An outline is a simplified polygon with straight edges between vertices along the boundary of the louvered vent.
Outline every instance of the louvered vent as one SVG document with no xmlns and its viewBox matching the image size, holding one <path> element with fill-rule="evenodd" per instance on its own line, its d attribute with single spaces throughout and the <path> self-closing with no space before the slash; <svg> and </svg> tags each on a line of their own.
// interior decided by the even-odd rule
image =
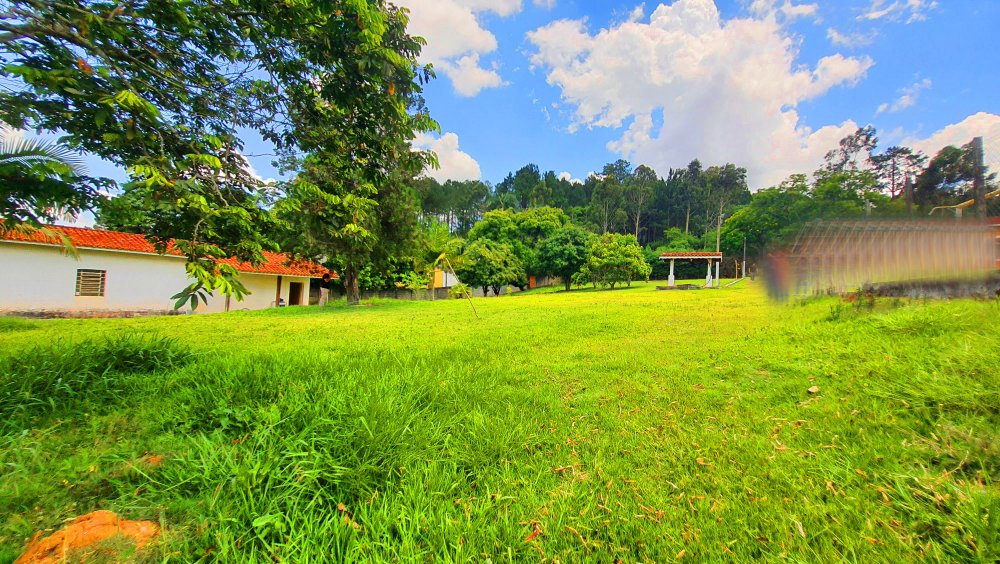
<svg viewBox="0 0 1000 564">
<path fill-rule="evenodd" d="M 104 296 L 105 288 L 106 271 L 102 270 L 78 269 L 76 281 L 76 296 Z"/>
</svg>

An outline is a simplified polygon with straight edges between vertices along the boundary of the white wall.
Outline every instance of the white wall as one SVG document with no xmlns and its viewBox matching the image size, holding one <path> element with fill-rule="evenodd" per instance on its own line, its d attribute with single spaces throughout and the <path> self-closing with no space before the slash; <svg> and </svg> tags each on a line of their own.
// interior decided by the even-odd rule
<svg viewBox="0 0 1000 564">
<path fill-rule="evenodd" d="M 252 293 L 246 296 L 242 302 L 237 302 L 234 297 L 231 301 L 229 310 L 252 309 L 262 309 L 274 306 L 278 282 L 278 276 L 274 275 L 252 274 L 245 273 L 240 276 L 241 283 Z M 286 304 L 289 304 L 290 296 L 290 282 L 298 282 L 302 284 L 301 305 L 308 305 L 309 295 L 309 278 L 288 276 L 281 276 L 281 290 L 280 297 L 284 299 Z M 223 305 L 224 310 L 224 298 L 218 299 Z"/>
<path fill-rule="evenodd" d="M 189 283 L 184 269 L 185 259 L 181 257 L 86 249 L 79 249 L 79 261 L 62 253 L 60 247 L 2 241 L 0 245 L 0 310 L 16 311 L 54 310 L 63 311 L 135 310 L 169 310 L 173 308 L 171 297 Z M 242 274 L 240 279 L 251 293 L 241 302 L 231 299 L 230 310 L 271 308 L 275 298 L 278 276 L 261 274 Z M 106 270 L 105 293 L 103 297 L 75 296 L 76 269 Z M 308 303 L 309 278 L 282 276 L 281 295 L 288 302 L 290 281 L 303 282 L 304 303 Z M 217 296 L 209 299 L 209 306 L 201 305 L 197 313 L 225 311 L 225 297 Z"/>
</svg>

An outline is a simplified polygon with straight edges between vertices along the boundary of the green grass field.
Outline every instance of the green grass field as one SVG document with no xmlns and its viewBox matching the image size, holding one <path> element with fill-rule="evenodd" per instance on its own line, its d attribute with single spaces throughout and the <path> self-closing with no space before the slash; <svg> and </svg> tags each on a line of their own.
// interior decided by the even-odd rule
<svg viewBox="0 0 1000 564">
<path fill-rule="evenodd" d="M 151 560 L 287 561 L 645 561 L 691 560 L 900 561 L 929 560 L 994 561 L 1000 557 L 1000 309 L 998 302 L 880 302 L 870 309 L 827 298 L 780 306 L 768 302 L 759 286 L 745 283 L 720 291 L 657 292 L 652 283 L 615 291 L 536 292 L 475 301 L 478 321 L 466 301 L 411 302 L 380 301 L 359 307 L 299 308 L 215 315 L 117 320 L 0 321 L 0 562 L 14 559 L 37 530 L 58 528 L 64 520 L 95 509 L 111 509 L 130 519 L 154 519 L 165 527 L 164 539 L 146 554 Z M 142 461 L 150 454 L 165 456 L 159 467 Z"/>
</svg>

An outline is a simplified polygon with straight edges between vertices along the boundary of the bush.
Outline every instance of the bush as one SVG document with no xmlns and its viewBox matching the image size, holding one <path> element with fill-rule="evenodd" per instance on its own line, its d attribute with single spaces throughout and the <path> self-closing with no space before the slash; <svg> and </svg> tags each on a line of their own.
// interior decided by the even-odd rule
<svg viewBox="0 0 1000 564">
<path fill-rule="evenodd" d="M 470 294 L 469 288 L 466 284 L 461 283 L 451 286 L 448 290 L 448 294 L 450 298 L 455 299 L 460 299 L 464 298 Z"/>
</svg>

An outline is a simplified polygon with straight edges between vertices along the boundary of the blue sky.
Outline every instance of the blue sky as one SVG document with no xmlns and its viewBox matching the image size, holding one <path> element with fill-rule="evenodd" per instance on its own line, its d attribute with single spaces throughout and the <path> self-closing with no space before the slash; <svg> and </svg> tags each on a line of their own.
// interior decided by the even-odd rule
<svg viewBox="0 0 1000 564">
<path fill-rule="evenodd" d="M 415 144 L 438 152 L 442 167 L 429 173 L 440 180 L 473 178 L 494 182 L 529 162 L 579 180 L 619 157 L 655 168 L 661 175 L 698 157 L 706 165 L 731 162 L 748 168 L 752 190 L 772 185 L 794 172 L 811 172 L 842 136 L 869 122 L 877 128 L 883 147 L 904 143 L 932 154 L 946 144 L 966 142 L 977 134 L 986 137 L 987 161 L 1000 167 L 1000 75 L 998 71 L 1000 1 L 987 0 L 679 0 L 671 3 L 567 0 L 397 0 L 411 10 L 411 32 L 427 39 L 423 60 L 434 64 L 439 76 L 426 89 L 429 108 L 441 127 L 441 135 L 420 136 Z M 278 177 L 267 155 L 249 159 L 261 178 Z M 267 145 L 249 134 L 246 153 L 270 153 Z M 122 172 L 93 161 L 92 172 L 123 179 Z"/>
<path fill-rule="evenodd" d="M 767 187 L 794 172 L 811 172 L 841 136 L 869 122 L 878 129 L 883 146 L 905 143 L 932 153 L 947 143 L 966 142 L 977 134 L 986 136 L 988 155 L 1000 160 L 997 54 L 1000 42 L 994 28 L 1000 20 L 1000 3 L 993 0 L 756 0 L 649 2 L 558 0 L 401 0 L 412 12 L 411 31 L 428 39 L 425 59 L 436 66 L 439 78 L 427 88 L 428 105 L 442 127 L 443 140 L 418 139 L 420 145 L 438 150 L 443 169 L 430 173 L 440 178 L 479 178 L 493 182 L 530 161 L 578 179 L 620 157 L 650 165 L 662 174 L 697 157 L 707 164 L 730 162 L 749 168 L 752 188 Z"/>
</svg>

